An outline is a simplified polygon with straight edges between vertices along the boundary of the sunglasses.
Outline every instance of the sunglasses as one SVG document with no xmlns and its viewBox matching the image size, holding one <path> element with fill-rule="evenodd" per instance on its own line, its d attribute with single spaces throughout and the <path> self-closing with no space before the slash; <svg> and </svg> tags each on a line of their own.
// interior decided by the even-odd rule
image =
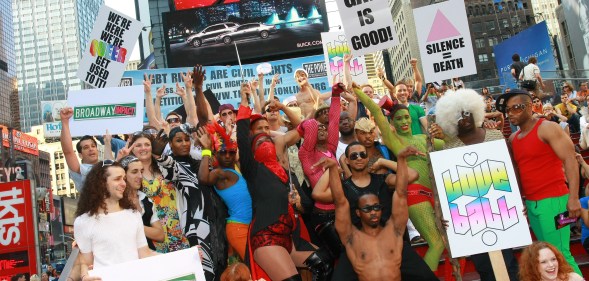
<svg viewBox="0 0 589 281">
<path fill-rule="evenodd" d="M 120 161 L 121 166 L 123 166 L 123 168 L 127 168 L 130 163 L 137 161 L 139 161 L 140 160 L 136 157 L 132 155 L 129 155 L 125 157 Z"/>
<path fill-rule="evenodd" d="M 471 113 L 467 111 L 463 111 L 458 119 L 458 121 L 462 121 L 461 120 L 469 118 L 472 114 Z"/>
<path fill-rule="evenodd" d="M 351 160 L 357 160 L 358 158 L 365 159 L 368 157 L 367 153 L 363 151 L 361 152 L 356 152 L 350 153 L 349 158 Z"/>
<path fill-rule="evenodd" d="M 158 132 L 158 130 L 150 128 L 151 129 L 146 129 L 142 131 L 138 131 L 134 133 L 133 132 L 133 136 L 137 136 L 146 135 L 146 134 L 149 135 L 157 134 Z"/>
<path fill-rule="evenodd" d="M 170 118 L 166 119 L 166 122 L 170 124 L 175 123 L 180 123 L 180 119 L 178 118 Z"/>
<path fill-rule="evenodd" d="M 238 154 L 236 150 L 221 150 L 217 152 L 220 155 L 225 155 L 229 154 L 231 156 Z"/>
<path fill-rule="evenodd" d="M 512 107 L 507 107 L 505 110 L 506 113 L 512 113 L 517 114 L 523 112 L 527 105 L 525 104 L 517 104 Z"/>
<path fill-rule="evenodd" d="M 221 113 L 221 116 L 224 117 L 230 115 L 230 116 L 234 114 L 234 112 L 232 111 L 227 111 L 229 112 L 225 112 Z"/>
<path fill-rule="evenodd" d="M 103 160 L 102 165 L 102 167 L 106 167 L 111 166 L 116 162 L 114 160 L 106 159 L 107 160 Z"/>
<path fill-rule="evenodd" d="M 382 206 L 379 204 L 374 204 L 376 205 L 361 207 L 363 208 L 357 208 L 361 211 L 365 213 L 370 213 L 372 211 L 380 211 L 382 210 Z"/>
</svg>

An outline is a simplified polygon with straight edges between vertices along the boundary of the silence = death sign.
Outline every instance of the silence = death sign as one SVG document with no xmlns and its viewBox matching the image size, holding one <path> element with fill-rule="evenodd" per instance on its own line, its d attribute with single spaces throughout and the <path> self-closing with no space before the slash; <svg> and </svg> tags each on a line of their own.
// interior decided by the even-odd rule
<svg viewBox="0 0 589 281">
<path fill-rule="evenodd" d="M 445 2 L 414 9 L 414 18 L 420 20 L 421 24 L 416 25 L 418 39 L 422 63 L 424 77 L 427 82 L 443 80 L 472 74 L 476 74 L 476 67 L 466 12 L 464 8 L 464 0 L 451 0 Z"/>
<path fill-rule="evenodd" d="M 342 19 L 349 19 L 342 21 L 344 31 L 349 43 L 352 48 L 352 55 L 359 56 L 395 46 L 399 41 L 395 30 L 393 26 L 394 24 L 392 16 L 389 10 L 387 0 L 336 0 L 339 12 Z"/>
<path fill-rule="evenodd" d="M 81 62 L 76 76 L 94 88 L 117 87 L 123 74 L 130 55 L 130 51 L 134 46 L 142 27 L 141 23 L 108 7 L 103 5 L 99 13 Z"/>
</svg>

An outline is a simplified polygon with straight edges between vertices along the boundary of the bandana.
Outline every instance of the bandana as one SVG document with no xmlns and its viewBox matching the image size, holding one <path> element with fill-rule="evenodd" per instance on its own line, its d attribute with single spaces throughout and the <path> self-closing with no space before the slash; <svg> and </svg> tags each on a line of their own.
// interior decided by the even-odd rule
<svg viewBox="0 0 589 281">
<path fill-rule="evenodd" d="M 270 137 L 269 134 L 261 133 L 254 136 L 252 143 L 252 149 L 254 149 L 254 159 L 259 162 L 263 164 L 272 172 L 277 176 L 278 176 L 283 183 L 287 183 L 288 179 L 288 175 L 284 169 L 280 164 L 277 159 L 276 149 L 273 143 L 269 142 L 264 142 L 255 149 L 255 145 L 258 140 L 263 137 Z"/>
</svg>

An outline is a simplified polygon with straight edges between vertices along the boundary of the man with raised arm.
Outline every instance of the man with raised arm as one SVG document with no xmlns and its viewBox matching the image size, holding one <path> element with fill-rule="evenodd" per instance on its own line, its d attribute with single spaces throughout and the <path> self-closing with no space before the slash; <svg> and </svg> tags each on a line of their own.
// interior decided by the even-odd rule
<svg viewBox="0 0 589 281">
<path fill-rule="evenodd" d="M 408 218 L 407 195 L 408 175 L 407 156 L 424 155 L 413 147 L 408 147 L 398 154 L 396 188 L 392 198 L 392 214 L 383 228 L 380 223 L 382 208 L 378 196 L 370 193 L 360 196 L 357 203 L 356 215 L 360 218 L 362 227 L 358 229 L 352 224 L 350 206 L 342 188 L 337 162 L 329 158 L 324 158 L 314 165 L 329 169 L 329 178 L 333 199 L 336 206 L 336 215 L 335 226 L 341 240 L 345 247 L 347 255 L 360 280 L 369 280 L 373 281 L 382 280 L 401 280 L 401 274 L 400 269 L 403 244 L 403 234 L 405 230 Z"/>
</svg>

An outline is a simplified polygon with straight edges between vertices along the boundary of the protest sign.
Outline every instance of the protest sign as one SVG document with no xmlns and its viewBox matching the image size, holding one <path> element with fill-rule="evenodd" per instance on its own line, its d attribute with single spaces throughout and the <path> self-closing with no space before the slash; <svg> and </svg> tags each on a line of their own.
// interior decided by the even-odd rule
<svg viewBox="0 0 589 281">
<path fill-rule="evenodd" d="M 421 57 L 424 78 L 426 82 L 431 82 L 469 75 L 476 74 L 476 65 L 470 33 L 469 26 L 464 3 L 464 0 L 451 0 L 441 3 L 430 5 L 415 9 L 413 11 L 415 19 L 419 19 L 420 23 L 416 25 L 416 29 Z"/>
<path fill-rule="evenodd" d="M 78 78 L 95 88 L 116 87 L 119 83 L 129 59 L 133 48 L 137 40 L 143 26 L 140 22 L 128 17 L 125 15 L 104 5 L 103 5 L 98 14 L 85 51 L 83 52 L 77 74 Z"/>
<path fill-rule="evenodd" d="M 399 40 L 394 27 L 394 23 L 387 0 L 373 0 L 369 1 L 361 0 L 336 0 L 339 12 L 342 19 L 347 19 L 342 21 L 346 36 L 351 44 L 353 54 L 357 56 L 370 53 L 384 49 L 393 47 L 399 43 Z"/>
<path fill-rule="evenodd" d="M 41 101 L 42 115 L 42 121 L 43 127 L 44 137 L 60 137 L 61 131 L 61 127 L 60 112 L 61 108 L 65 107 L 67 103 L 65 100 L 59 100 L 55 101 Z"/>
<path fill-rule="evenodd" d="M 73 109 L 74 113 L 70 120 L 70 131 L 72 136 L 95 135 L 104 135 L 107 128 L 110 134 L 123 134 L 141 130 L 143 125 L 144 105 L 144 95 L 142 86 L 134 86 L 132 87 L 118 87 L 106 89 L 98 89 L 69 91 L 67 103 Z"/>
<path fill-rule="evenodd" d="M 287 97 L 298 93 L 300 89 L 294 78 L 294 71 L 300 68 L 306 70 L 309 76 L 308 82 L 320 92 L 331 92 L 326 75 L 326 69 L 323 55 L 316 55 L 291 59 L 267 62 L 271 67 L 271 72 L 264 76 L 264 86 L 267 98 L 268 97 L 270 85 L 273 75 L 279 74 L 279 81 L 275 89 L 275 96 L 282 100 Z M 168 95 L 161 99 L 161 111 L 164 116 L 182 104 L 182 99 L 175 92 L 175 82 L 180 83 L 183 87 L 183 83 L 180 72 L 192 71 L 192 68 L 171 68 L 169 69 L 158 69 L 138 71 L 126 71 L 123 78 L 125 85 L 142 85 L 145 73 L 149 76 L 153 75 L 152 86 L 152 94 L 155 99 L 155 91 L 165 84 Z M 239 65 L 232 66 L 205 66 L 206 74 L 203 90 L 210 89 L 215 95 L 220 104 L 230 103 L 237 108 L 240 102 L 241 70 Z M 257 68 L 259 64 L 242 64 L 244 78 L 249 81 L 257 77 Z M 147 122 L 146 116 L 143 122 Z"/>
<path fill-rule="evenodd" d="M 332 79 L 336 74 L 338 77 L 338 81 L 344 82 L 344 54 L 350 54 L 350 49 L 346 38 L 344 32 L 325 32 L 321 34 L 325 59 L 328 80 L 330 85 L 332 84 Z M 358 56 L 351 59 L 350 64 L 350 72 L 353 81 L 360 85 L 368 83 L 368 75 L 364 56 Z"/>
<path fill-rule="evenodd" d="M 202 267 L 197 246 L 191 248 L 182 250 L 127 262 L 94 269 L 89 272 L 89 276 L 98 276 L 104 281 L 124 281 L 129 280 L 162 281 L 185 280 L 206 281 Z"/>
<path fill-rule="evenodd" d="M 523 213 L 523 205 L 515 172 L 505 140 L 494 141 L 430 153 L 432 167 L 444 219 L 449 221 L 447 234 L 453 258 L 517 247 L 531 244 L 531 238 L 527 221 Z"/>
</svg>

